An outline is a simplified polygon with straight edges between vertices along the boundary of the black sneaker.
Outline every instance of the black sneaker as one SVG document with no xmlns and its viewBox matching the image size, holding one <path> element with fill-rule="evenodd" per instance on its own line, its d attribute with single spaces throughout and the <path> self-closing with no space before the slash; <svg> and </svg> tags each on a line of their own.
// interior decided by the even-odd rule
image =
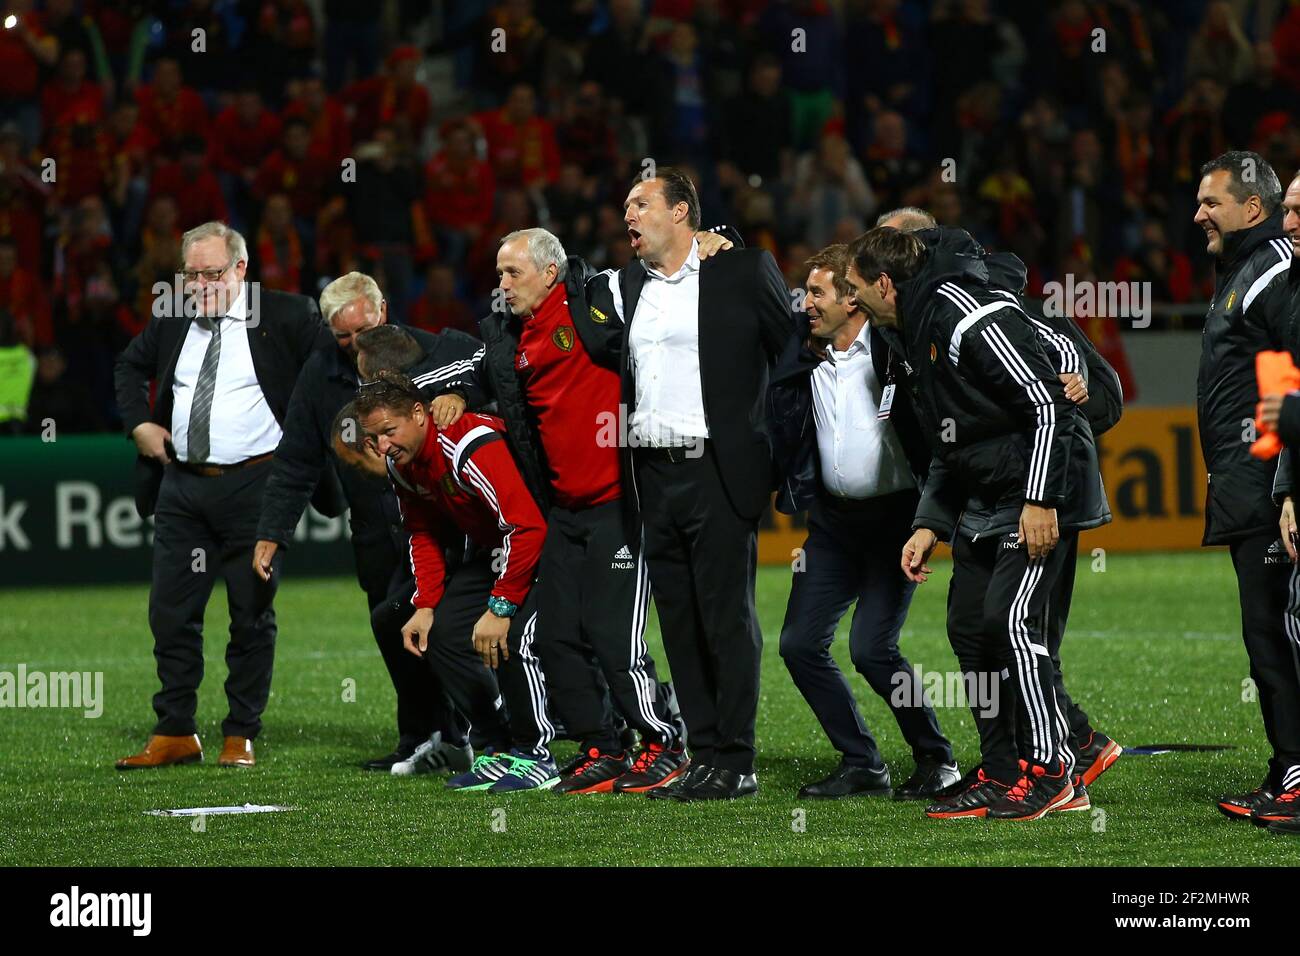
<svg viewBox="0 0 1300 956">
<path fill-rule="evenodd" d="M 909 800 L 936 799 L 941 792 L 961 781 L 962 777 L 956 762 L 946 763 L 934 760 L 923 760 L 918 762 L 914 773 L 900 786 L 893 789 L 893 800 Z"/>
<path fill-rule="evenodd" d="M 557 772 L 561 778 L 571 776 L 590 759 L 586 750 L 580 748 L 572 758 L 557 766 Z M 619 733 L 619 749 L 627 753 L 635 750 L 637 746 L 637 736 L 635 731 L 626 725 Z"/>
<path fill-rule="evenodd" d="M 1074 796 L 1066 803 L 1056 807 L 1054 812 L 1064 812 L 1087 811 L 1092 807 L 1089 794 L 1081 776 L 1076 775 L 1073 780 Z"/>
<path fill-rule="evenodd" d="M 974 778 L 963 790 L 952 793 L 927 807 L 925 812 L 927 817 L 936 819 L 980 818 L 986 816 L 989 807 L 999 802 L 1009 789 L 1009 785 L 986 775 L 981 766 L 974 771 Z"/>
<path fill-rule="evenodd" d="M 1292 818 L 1267 824 L 1269 832 L 1278 834 L 1295 836 L 1300 835 L 1300 818 Z"/>
<path fill-rule="evenodd" d="M 1015 785 L 1008 790 L 999 802 L 989 808 L 986 818 L 1001 820 L 1036 820 L 1055 810 L 1068 804 L 1075 797 L 1070 777 L 1061 761 L 1056 762 L 1055 773 L 1049 773 L 1046 767 L 1021 760 L 1020 765 L 1022 775 Z"/>
<path fill-rule="evenodd" d="M 669 784 L 684 773 L 690 761 L 683 747 L 668 748 L 661 744 L 650 743 L 638 753 L 629 770 L 614 782 L 613 793 L 634 793 L 645 792 Z"/>
<path fill-rule="evenodd" d="M 1231 794 L 1221 797 L 1217 804 L 1218 808 L 1223 814 L 1231 819 L 1248 819 L 1255 808 L 1273 799 L 1274 795 L 1267 779 L 1259 787 L 1245 794 Z"/>
<path fill-rule="evenodd" d="M 582 759 L 570 775 L 563 777 L 553 790 L 558 793 L 584 794 L 589 793 L 608 793 L 613 791 L 615 781 L 631 770 L 632 760 L 626 751 L 616 754 L 602 753 L 594 747 L 582 753 Z"/>
<path fill-rule="evenodd" d="M 1086 745 L 1078 749 L 1078 758 L 1076 765 L 1084 785 L 1088 787 L 1122 756 L 1123 748 L 1112 739 L 1098 731 L 1093 731 Z"/>
<path fill-rule="evenodd" d="M 1259 826 L 1267 826 L 1272 823 L 1294 820 L 1300 820 L 1300 786 L 1282 791 L 1269 800 L 1263 801 L 1256 805 L 1250 815 L 1251 821 Z"/>
</svg>

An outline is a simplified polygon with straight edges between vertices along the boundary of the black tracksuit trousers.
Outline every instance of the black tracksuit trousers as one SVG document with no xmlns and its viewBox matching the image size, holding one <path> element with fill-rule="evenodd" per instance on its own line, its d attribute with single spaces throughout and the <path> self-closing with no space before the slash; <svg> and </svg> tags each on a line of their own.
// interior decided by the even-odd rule
<svg viewBox="0 0 1300 956">
<path fill-rule="evenodd" d="M 410 601 L 415 589 L 414 579 L 405 555 L 399 554 L 392 540 L 386 536 L 372 540 L 353 540 L 358 582 L 367 595 L 372 632 L 396 693 L 399 746 L 409 751 L 439 730 L 448 741 L 464 738 L 466 730 L 465 718 L 457 713 L 440 682 L 427 666 L 404 649 L 400 631 L 413 612 Z"/>
<path fill-rule="evenodd" d="M 1300 568 L 1290 562 L 1276 531 L 1235 542 L 1229 547 L 1239 586 L 1243 636 L 1250 663 L 1250 675 L 1256 686 L 1266 735 L 1273 752 L 1269 762 L 1269 782 L 1275 790 L 1300 786 Z"/>
<path fill-rule="evenodd" d="M 569 734 L 580 741 L 582 748 L 613 754 L 621 749 L 611 718 L 609 699 L 644 741 L 673 745 L 682 737 L 670 710 L 667 687 L 660 684 L 643 635 L 649 612 L 648 568 L 638 546 L 627 542 L 620 500 L 574 511 L 555 505 L 550 509 L 535 592 L 540 622 L 538 648 L 554 707 Z M 600 671 L 590 666 L 593 656 Z"/>
<path fill-rule="evenodd" d="M 487 602 L 497 577 L 489 554 L 472 557 L 453 569 L 446 580 L 444 593 L 435 611 L 426 657 L 456 706 L 468 717 L 479 749 L 492 748 L 499 751 L 514 749 L 537 756 L 547 757 L 556 731 L 549 717 L 547 686 L 537 654 L 538 616 L 534 600 L 535 587 L 513 617 L 507 640 L 509 656 L 498 664 L 495 674 L 473 649 L 473 626 L 487 610 Z"/>
<path fill-rule="evenodd" d="M 1048 646 L 1047 607 L 1068 559 L 1075 554 L 1072 544 L 1077 532 L 1063 532 L 1057 545 L 1047 556 L 1032 560 L 1015 533 L 973 540 L 957 534 L 953 546 L 954 568 L 948 596 L 948 636 L 965 678 L 970 706 L 980 737 L 982 758 L 987 775 L 1011 783 L 1020 777 L 1017 758 L 1054 769 L 1058 758 L 1073 766 L 1070 748 L 1063 745 L 1066 722 L 1059 709 L 1056 691 L 1057 673 Z"/>
</svg>

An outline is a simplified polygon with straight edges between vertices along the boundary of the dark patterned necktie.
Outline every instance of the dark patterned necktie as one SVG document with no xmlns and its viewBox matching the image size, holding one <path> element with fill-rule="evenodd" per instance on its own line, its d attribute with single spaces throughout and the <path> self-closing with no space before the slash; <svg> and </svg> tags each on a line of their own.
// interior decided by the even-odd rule
<svg viewBox="0 0 1300 956">
<path fill-rule="evenodd" d="M 211 330 L 212 336 L 205 353 L 197 379 L 189 420 L 187 460 L 192 463 L 202 463 L 207 461 L 210 454 L 210 421 L 221 347 L 220 317 L 200 320 Z"/>
</svg>

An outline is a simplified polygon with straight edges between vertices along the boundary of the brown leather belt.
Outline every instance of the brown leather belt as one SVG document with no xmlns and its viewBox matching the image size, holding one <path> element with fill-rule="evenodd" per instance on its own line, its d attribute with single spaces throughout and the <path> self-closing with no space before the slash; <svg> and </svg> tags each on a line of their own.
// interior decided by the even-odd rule
<svg viewBox="0 0 1300 956">
<path fill-rule="evenodd" d="M 179 460 L 175 461 L 176 467 L 193 474 L 208 477 L 217 477 L 269 459 L 273 457 L 274 452 L 270 452 L 235 463 L 226 465 L 183 462 Z"/>
</svg>

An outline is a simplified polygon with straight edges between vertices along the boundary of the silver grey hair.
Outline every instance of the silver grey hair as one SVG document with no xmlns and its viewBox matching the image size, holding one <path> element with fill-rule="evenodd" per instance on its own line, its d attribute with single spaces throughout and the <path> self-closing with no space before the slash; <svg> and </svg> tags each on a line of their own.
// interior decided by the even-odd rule
<svg viewBox="0 0 1300 956">
<path fill-rule="evenodd" d="M 333 280 L 321 290 L 319 301 L 320 308 L 323 320 L 328 326 L 337 312 L 350 305 L 359 297 L 364 297 L 378 312 L 384 300 L 381 290 L 373 278 L 356 270 Z"/>
<path fill-rule="evenodd" d="M 905 206 L 884 213 L 877 218 L 875 226 L 882 226 L 889 220 L 897 217 L 902 219 L 902 223 L 898 227 L 901 232 L 913 232 L 937 227 L 937 222 L 932 214 L 925 210 L 912 206 Z"/>
<path fill-rule="evenodd" d="M 181 250 L 182 263 L 194 243 L 211 238 L 218 237 L 225 239 L 226 249 L 232 263 L 242 260 L 247 264 L 249 259 L 246 241 L 241 233 L 221 221 L 209 221 L 187 231 L 182 235 Z"/>
<path fill-rule="evenodd" d="M 529 228 L 511 232 L 502 239 L 500 245 L 519 239 L 526 239 L 529 253 L 535 267 L 540 271 L 553 263 L 557 268 L 557 281 L 563 282 L 567 273 L 567 257 L 561 242 L 554 234 L 543 228 Z"/>
</svg>

